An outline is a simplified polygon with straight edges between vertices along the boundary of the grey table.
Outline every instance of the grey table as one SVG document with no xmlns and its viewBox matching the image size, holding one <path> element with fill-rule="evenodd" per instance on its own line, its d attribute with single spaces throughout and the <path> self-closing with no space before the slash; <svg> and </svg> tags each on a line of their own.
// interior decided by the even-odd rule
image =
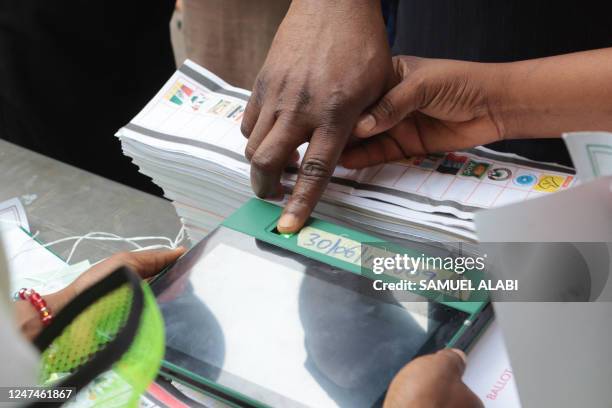
<svg viewBox="0 0 612 408">
<path fill-rule="evenodd" d="M 19 197 L 26 210 L 32 232 L 38 231 L 40 240 L 47 242 L 70 236 L 83 235 L 92 231 L 110 232 L 123 237 L 140 236 L 164 236 L 174 239 L 178 232 L 181 224 L 171 203 L 165 200 L 106 179 L 22 148 L 0 139 L 0 202 L 13 197 Z M 132 248 L 128 244 L 105 241 L 86 241 L 80 245 L 71 263 L 86 259 L 94 262 L 106 257 L 115 252 Z M 73 242 L 59 244 L 53 247 L 54 252 L 65 258 L 68 254 Z"/>
</svg>

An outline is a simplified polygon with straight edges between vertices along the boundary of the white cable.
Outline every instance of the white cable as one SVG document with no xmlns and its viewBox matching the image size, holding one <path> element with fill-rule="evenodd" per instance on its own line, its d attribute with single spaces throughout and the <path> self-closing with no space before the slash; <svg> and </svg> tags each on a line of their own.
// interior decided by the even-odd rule
<svg viewBox="0 0 612 408">
<path fill-rule="evenodd" d="M 68 264 L 74 255 L 79 245 L 85 240 L 104 241 L 116 241 L 125 242 L 135 247 L 134 251 L 140 251 L 156 249 L 176 249 L 185 238 L 185 229 L 182 225 L 174 241 L 168 237 L 158 236 L 140 236 L 127 238 L 121 237 L 115 234 L 104 232 L 90 232 L 82 236 L 73 236 L 60 239 L 41 245 L 46 248 L 65 242 L 76 240 L 72 246 L 66 261 Z M 168 245 L 159 244 L 146 246 L 141 246 L 136 242 L 143 241 L 151 241 L 154 240 L 166 241 Z M 33 247 L 19 251 L 11 258 L 11 260 L 22 254 L 37 248 Z M 38 234 L 38 232 L 29 238 L 33 240 Z M 28 240 L 24 245 L 30 241 Z"/>
</svg>

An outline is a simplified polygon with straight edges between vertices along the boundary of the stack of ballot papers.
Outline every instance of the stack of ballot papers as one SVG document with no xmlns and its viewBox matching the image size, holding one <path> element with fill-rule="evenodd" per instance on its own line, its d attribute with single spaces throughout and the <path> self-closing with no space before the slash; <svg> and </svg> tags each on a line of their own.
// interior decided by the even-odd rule
<svg viewBox="0 0 612 408">
<path fill-rule="evenodd" d="M 315 216 L 387 236 L 413 239 L 418 238 L 442 241 L 475 240 L 474 213 L 480 209 L 493 207 L 553 193 L 571 187 L 575 180 L 574 170 L 557 164 L 536 162 L 511 154 L 504 154 L 480 147 L 466 151 L 417 157 L 360 170 L 337 168 L 328 187 L 315 211 Z M 125 154 L 130 156 L 144 174 L 150 176 L 164 191 L 165 196 L 173 202 L 192 240 L 197 242 L 253 195 L 249 182 L 250 166 L 243 153 L 247 142 L 240 132 L 240 125 L 250 92 L 230 86 L 212 73 L 192 62 L 186 61 L 136 117 L 117 133 Z M 296 169 L 289 169 L 282 178 L 283 185 L 290 191 L 296 179 Z M 306 146 L 299 148 L 302 157 Z"/>
</svg>

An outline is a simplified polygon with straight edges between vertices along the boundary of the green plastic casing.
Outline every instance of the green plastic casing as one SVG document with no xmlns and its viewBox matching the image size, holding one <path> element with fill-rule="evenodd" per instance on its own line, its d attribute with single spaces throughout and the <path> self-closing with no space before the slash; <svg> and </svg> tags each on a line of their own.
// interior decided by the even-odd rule
<svg viewBox="0 0 612 408">
<path fill-rule="evenodd" d="M 379 279 L 390 282 L 400 280 L 387 275 L 377 275 L 354 262 L 347 262 L 331 256 L 298 245 L 298 234 L 287 235 L 276 232 L 276 224 L 280 216 L 282 209 L 275 205 L 255 198 L 250 200 L 230 216 L 222 222 L 222 226 L 226 227 L 253 237 L 260 240 L 344 270 L 373 279 Z M 405 253 L 418 257 L 422 251 L 413 251 L 368 234 L 315 218 L 311 218 L 306 225 L 338 236 L 369 245 L 379 245 L 386 248 L 397 248 L 397 253 Z M 438 293 L 426 292 L 415 292 L 425 297 L 461 311 L 471 315 L 479 313 L 488 303 L 488 296 L 479 295 L 477 301 L 459 301 L 450 296 Z M 464 274 L 477 283 L 483 278 L 483 274 L 470 269 Z"/>
</svg>

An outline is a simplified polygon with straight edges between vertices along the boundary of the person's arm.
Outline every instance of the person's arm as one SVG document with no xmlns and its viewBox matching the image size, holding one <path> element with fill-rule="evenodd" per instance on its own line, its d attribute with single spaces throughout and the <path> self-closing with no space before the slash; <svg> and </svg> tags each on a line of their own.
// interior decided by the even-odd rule
<svg viewBox="0 0 612 408">
<path fill-rule="evenodd" d="M 503 96 L 499 113 L 505 124 L 505 139 L 521 138 L 558 137 L 564 132 L 584 130 L 612 130 L 612 48 L 601 49 L 507 64 L 506 71 L 505 89 L 501 90 Z"/>
<path fill-rule="evenodd" d="M 612 130 L 612 48 L 510 63 L 482 63 L 403 56 L 394 58 L 395 70 L 399 83 L 361 117 L 353 133 L 366 140 L 351 147 L 343 154 L 342 163 L 350 168 L 360 168 L 415 155 L 456 150 L 505 139 L 560 137 L 561 133 L 579 130 Z"/>
<path fill-rule="evenodd" d="M 310 142 L 300 167 L 296 184 L 278 224 L 279 232 L 295 232 L 304 224 L 324 190 L 360 113 L 380 98 L 385 91 L 391 87 L 392 70 L 391 57 L 379 0 L 294 0 L 274 39 L 264 65 L 259 73 L 242 122 L 242 132 L 248 139 L 245 155 L 251 163 L 251 182 L 254 192 L 261 198 L 273 198 L 282 194 L 280 179 L 282 172 L 292 159 L 297 148 L 305 142 Z"/>
<path fill-rule="evenodd" d="M 129 252 L 116 254 L 109 258 L 91 267 L 67 287 L 57 292 L 43 296 L 49 308 L 54 315 L 58 313 L 74 298 L 79 294 L 114 271 L 121 266 L 126 266 L 138 274 L 143 279 L 151 277 L 158 273 L 165 267 L 174 261 L 184 253 L 185 249 L 181 247 L 175 250 L 159 251 Z M 26 300 L 18 300 L 15 304 L 16 322 L 24 336 L 30 340 L 34 338 L 43 328 L 38 311 Z"/>
</svg>

